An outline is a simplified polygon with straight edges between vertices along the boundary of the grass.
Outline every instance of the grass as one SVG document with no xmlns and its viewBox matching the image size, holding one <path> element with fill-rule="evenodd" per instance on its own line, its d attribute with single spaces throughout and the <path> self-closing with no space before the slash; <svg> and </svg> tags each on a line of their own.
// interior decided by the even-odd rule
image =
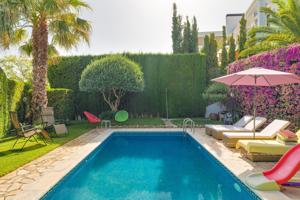
<svg viewBox="0 0 300 200">
<path fill-rule="evenodd" d="M 163 121 L 159 118 L 131 118 L 124 122 L 120 123 L 118 122 L 112 121 L 112 126 L 159 126 L 164 125 Z"/>
<path fill-rule="evenodd" d="M 192 119 L 195 123 L 197 126 L 201 126 L 207 124 L 222 124 L 222 122 L 220 121 L 207 119 L 205 118 L 192 118 Z M 170 121 L 172 122 L 172 123 L 178 126 L 182 126 L 183 120 L 185 119 L 175 119 Z"/>
<path fill-rule="evenodd" d="M 62 136 L 53 138 L 53 142 L 48 144 L 47 146 L 43 145 L 44 144 L 41 140 L 39 145 L 33 141 L 28 142 L 22 152 L 16 148 L 21 148 L 23 144 L 22 143 L 16 144 L 15 150 L 10 150 L 16 140 L 16 137 L 9 137 L 0 139 L 0 176 L 3 176 L 8 173 L 37 158 L 68 142 L 69 141 L 85 133 L 94 127 L 86 123 L 76 123 L 68 127 L 69 133 L 67 136 Z"/>
</svg>

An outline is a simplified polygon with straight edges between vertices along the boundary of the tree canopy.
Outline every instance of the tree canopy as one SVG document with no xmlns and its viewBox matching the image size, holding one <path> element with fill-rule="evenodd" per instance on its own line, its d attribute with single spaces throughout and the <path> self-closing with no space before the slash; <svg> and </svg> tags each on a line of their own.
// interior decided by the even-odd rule
<svg viewBox="0 0 300 200">
<path fill-rule="evenodd" d="M 107 57 L 94 61 L 87 66 L 82 73 L 80 82 L 79 83 L 79 87 L 81 91 L 92 92 L 98 92 L 102 93 L 103 97 L 106 102 L 110 107 L 112 111 L 117 111 L 120 103 L 121 98 L 125 95 L 126 92 L 138 92 L 143 91 L 144 87 L 144 81 L 143 74 L 139 65 L 125 57 L 121 56 L 107 56 Z"/>
</svg>

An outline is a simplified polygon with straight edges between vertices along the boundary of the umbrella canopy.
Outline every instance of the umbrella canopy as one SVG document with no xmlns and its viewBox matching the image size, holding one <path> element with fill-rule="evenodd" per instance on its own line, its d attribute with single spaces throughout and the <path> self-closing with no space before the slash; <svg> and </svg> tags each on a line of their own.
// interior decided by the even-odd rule
<svg viewBox="0 0 300 200">
<path fill-rule="evenodd" d="M 258 68 L 253 68 L 235 73 L 217 78 L 211 80 L 218 82 L 223 83 L 227 85 L 234 86 L 274 86 L 278 85 L 289 84 L 300 83 L 300 77 L 294 74 L 290 73 L 273 70 L 266 69 L 257 67 Z"/>
<path fill-rule="evenodd" d="M 231 86 L 254 86 L 253 111 L 254 109 L 253 114 L 255 118 L 256 116 L 256 87 L 259 86 L 272 86 L 288 84 L 296 84 L 296 83 L 300 84 L 300 77 L 294 74 L 290 73 L 273 70 L 265 69 L 266 68 L 255 67 L 257 68 L 253 68 L 235 73 L 217 78 L 211 80 L 213 81 L 222 83 Z M 255 120 L 252 121 L 254 122 L 253 129 L 253 136 L 255 139 Z"/>
</svg>

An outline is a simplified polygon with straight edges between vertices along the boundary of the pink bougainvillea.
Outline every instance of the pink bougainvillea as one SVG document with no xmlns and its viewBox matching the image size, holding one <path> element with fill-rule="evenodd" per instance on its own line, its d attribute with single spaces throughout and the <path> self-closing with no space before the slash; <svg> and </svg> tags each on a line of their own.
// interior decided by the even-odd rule
<svg viewBox="0 0 300 200">
<path fill-rule="evenodd" d="M 265 116 L 271 119 L 283 119 L 290 120 L 294 126 L 299 123 L 300 113 L 300 85 L 283 85 L 285 86 L 267 87 L 257 87 L 257 114 L 261 116 Z M 228 66 L 228 74 L 234 73 L 240 71 L 254 67 L 260 67 L 293 73 L 300 76 L 300 44 L 294 44 L 288 47 L 255 55 L 248 58 L 237 61 Z M 232 89 L 237 99 L 244 114 L 251 114 L 253 111 L 253 87 L 243 86 L 232 88 Z"/>
</svg>

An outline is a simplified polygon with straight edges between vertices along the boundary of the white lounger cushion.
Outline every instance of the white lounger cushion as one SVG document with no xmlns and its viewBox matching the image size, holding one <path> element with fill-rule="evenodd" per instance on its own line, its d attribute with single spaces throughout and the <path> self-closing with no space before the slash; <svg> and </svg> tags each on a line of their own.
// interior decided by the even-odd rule
<svg viewBox="0 0 300 200">
<path fill-rule="evenodd" d="M 290 123 L 290 122 L 283 120 L 274 120 L 260 132 L 256 132 L 255 134 L 255 138 L 268 138 L 272 139 L 272 138 L 276 137 L 278 131 L 279 131 L 287 127 Z M 240 139 L 247 138 L 252 138 L 253 136 L 253 132 L 226 132 L 223 134 L 225 137 L 234 138 L 242 138 Z"/>
<path fill-rule="evenodd" d="M 253 121 L 255 120 L 251 120 L 251 121 L 247 123 L 245 127 L 239 127 L 232 125 L 207 125 L 204 127 L 212 129 L 219 132 L 224 132 L 239 131 L 237 132 L 243 131 L 247 132 L 248 131 L 253 131 Z M 255 124 L 256 129 L 257 129 L 263 125 L 267 120 L 266 118 L 262 117 L 256 117 Z"/>
<path fill-rule="evenodd" d="M 239 121 L 232 125 L 217 125 L 209 124 L 204 126 L 207 128 L 218 130 L 226 130 L 230 131 L 230 130 L 238 128 L 242 128 L 249 123 L 249 121 L 253 119 L 253 116 L 245 115 L 247 116 L 242 117 Z"/>
<path fill-rule="evenodd" d="M 233 126 L 238 127 L 243 127 L 247 125 L 250 121 L 251 120 L 253 119 L 253 116 L 246 115 L 243 117 L 238 121 L 234 124 L 233 125 Z"/>
</svg>

